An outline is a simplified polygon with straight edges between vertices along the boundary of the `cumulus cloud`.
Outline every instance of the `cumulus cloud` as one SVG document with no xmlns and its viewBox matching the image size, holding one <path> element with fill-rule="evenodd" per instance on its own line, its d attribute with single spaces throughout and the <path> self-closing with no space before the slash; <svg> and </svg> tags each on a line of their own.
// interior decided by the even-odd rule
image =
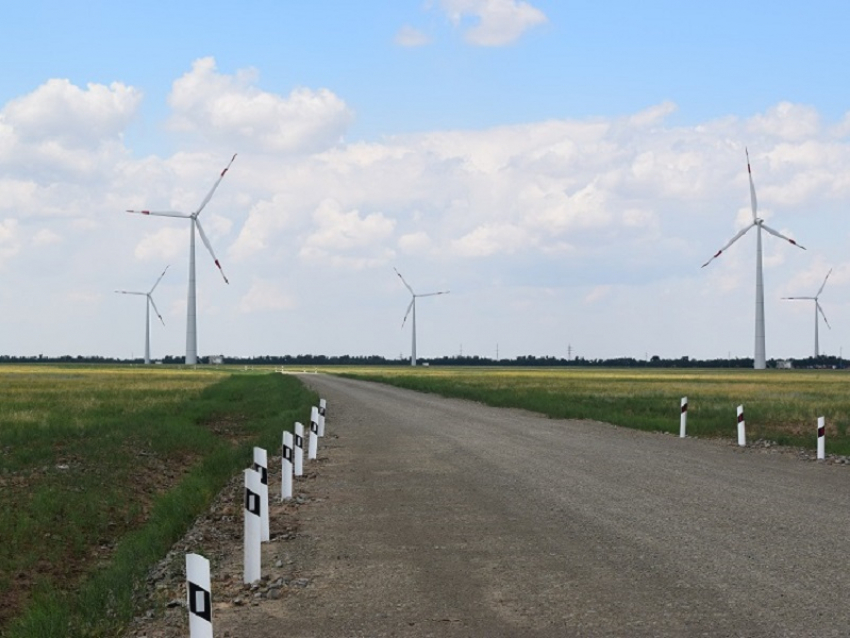
<svg viewBox="0 0 850 638">
<path fill-rule="evenodd" d="M 296 88 L 287 96 L 266 92 L 256 87 L 257 73 L 252 70 L 242 70 L 233 75 L 219 73 L 211 56 L 194 61 L 191 70 L 174 82 L 168 101 L 173 111 L 171 125 L 174 130 L 193 134 L 242 149 L 246 148 L 269 152 L 296 153 L 313 152 L 337 144 L 353 118 L 353 113 L 343 100 L 327 89 Z"/>
<path fill-rule="evenodd" d="M 300 252 L 301 257 L 308 260 L 325 261 L 333 265 L 361 269 L 386 263 L 394 255 L 393 251 L 384 245 L 393 232 L 396 222 L 380 213 L 371 213 L 364 216 L 357 210 L 344 210 L 337 200 L 328 199 L 321 202 L 313 214 L 314 228 L 303 243 Z"/>
<path fill-rule="evenodd" d="M 258 279 L 253 282 L 249 290 L 239 301 L 239 311 L 243 314 L 266 311 L 291 310 L 297 306 L 295 300 L 281 290 L 277 283 L 263 279 Z"/>
<path fill-rule="evenodd" d="M 431 38 L 426 34 L 408 25 L 404 25 L 395 35 L 394 42 L 399 46 L 410 48 L 425 46 L 431 42 Z"/>
<path fill-rule="evenodd" d="M 141 91 L 117 82 L 107 86 L 99 84 L 88 84 L 86 90 L 76 86 L 66 79 L 51 79 L 31 93 L 8 103 L 0 114 L 0 120 L 5 126 L 4 138 L 10 135 L 10 129 L 20 142 L 26 144 L 46 144 L 53 142 L 66 148 L 93 147 L 106 139 L 119 137 L 136 112 L 142 98 Z"/>
<path fill-rule="evenodd" d="M 18 221 L 15 219 L 7 218 L 0 221 L 0 267 L 4 267 L 7 261 L 19 252 L 20 248 L 20 240 L 18 234 Z"/>
<path fill-rule="evenodd" d="M 441 0 L 441 6 L 455 26 L 460 26 L 466 17 L 472 17 L 475 23 L 466 29 L 464 36 L 467 42 L 479 46 L 504 46 L 515 41 L 530 28 L 548 22 L 544 13 L 527 2 L 516 0 Z"/>
<path fill-rule="evenodd" d="M 184 256 L 188 260 L 188 243 L 189 223 L 187 219 L 180 229 L 176 226 L 162 227 L 155 231 L 147 233 L 138 241 L 134 253 L 136 258 L 144 261 L 157 260 L 173 261 Z M 145 218 L 142 222 L 149 222 L 153 219 Z M 196 252 L 196 259 L 200 256 Z"/>
</svg>

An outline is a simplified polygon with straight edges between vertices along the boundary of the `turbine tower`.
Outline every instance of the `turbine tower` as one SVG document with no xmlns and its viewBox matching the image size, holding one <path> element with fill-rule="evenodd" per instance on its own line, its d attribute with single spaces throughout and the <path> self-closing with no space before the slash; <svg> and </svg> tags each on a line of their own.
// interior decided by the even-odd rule
<svg viewBox="0 0 850 638">
<path fill-rule="evenodd" d="M 753 219 L 752 223 L 740 231 L 724 246 L 713 255 L 702 267 L 706 267 L 711 261 L 718 257 L 733 244 L 750 230 L 756 227 L 757 235 L 755 321 L 755 340 L 754 369 L 761 370 L 766 368 L 765 335 L 764 304 L 763 273 L 762 242 L 762 230 L 787 241 L 798 248 L 805 249 L 794 240 L 767 226 L 757 214 L 757 200 L 749 160 L 748 152 L 745 148 L 747 160 L 752 215 Z"/>
<path fill-rule="evenodd" d="M 197 336 L 196 303 L 195 250 L 195 229 L 197 231 L 219 270 L 225 283 L 229 283 L 226 277 L 198 218 L 204 207 L 208 204 L 223 178 L 236 158 L 236 154 L 234 154 L 227 166 L 222 170 L 219 177 L 200 204 L 197 210 L 191 213 L 172 211 L 129 210 L 125 212 L 147 215 L 190 219 L 189 277 L 187 301 L 187 320 L 185 365 L 197 365 Z"/>
<path fill-rule="evenodd" d="M 809 300 L 814 301 L 814 319 L 815 323 L 814 338 L 814 358 L 820 357 L 819 346 L 819 319 L 818 314 L 819 312 L 828 328 L 831 328 L 823 310 L 819 303 L 819 297 L 823 291 L 827 281 L 833 269 L 830 269 L 816 295 L 812 297 L 784 297 L 785 300 Z"/>
<path fill-rule="evenodd" d="M 152 297 L 153 292 L 164 276 L 169 266 L 166 267 L 151 289 L 147 292 L 141 292 L 117 290 L 115 292 L 119 294 L 140 295 L 146 297 L 146 314 L 145 325 L 146 329 L 145 338 L 145 357 L 144 364 L 151 364 L 150 353 L 150 308 L 152 306 L 157 316 L 164 325 L 164 321 L 155 304 Z"/>
<path fill-rule="evenodd" d="M 420 297 L 426 297 L 440 295 L 449 293 L 449 291 L 444 291 L 419 294 L 415 293 L 411 286 L 405 280 L 399 271 L 394 268 L 395 272 L 412 295 L 411 301 L 408 307 L 403 320 L 402 327 L 403 327 L 408 316 L 412 313 L 412 339 L 411 362 L 411 366 L 417 366 L 416 343 L 416 309 L 415 307 L 416 299 Z"/>
</svg>

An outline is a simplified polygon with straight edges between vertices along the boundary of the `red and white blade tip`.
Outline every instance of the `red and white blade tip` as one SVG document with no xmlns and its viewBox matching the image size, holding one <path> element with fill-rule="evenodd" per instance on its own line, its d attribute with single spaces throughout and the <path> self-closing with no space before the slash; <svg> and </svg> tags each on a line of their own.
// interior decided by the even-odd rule
<svg viewBox="0 0 850 638">
<path fill-rule="evenodd" d="M 223 271 L 222 267 L 217 259 L 214 260 L 216 266 L 217 266 L 220 271 L 225 283 L 229 284 L 229 282 L 226 276 Z"/>
</svg>

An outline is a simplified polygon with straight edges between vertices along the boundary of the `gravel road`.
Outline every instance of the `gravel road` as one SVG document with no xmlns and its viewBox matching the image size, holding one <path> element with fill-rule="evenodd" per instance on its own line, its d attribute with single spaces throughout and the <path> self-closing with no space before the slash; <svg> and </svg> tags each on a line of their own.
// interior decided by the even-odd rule
<svg viewBox="0 0 850 638">
<path fill-rule="evenodd" d="M 599 423 L 558 420 L 325 375 L 304 375 L 301 379 L 328 400 L 328 435 L 322 440 L 311 504 L 302 511 L 299 568 L 309 585 L 282 600 L 222 611 L 216 618 L 216 635 L 261 638 L 424 636 L 514 637 L 619 636 L 850 636 L 850 570 L 846 558 L 850 504 L 850 468 L 797 460 L 791 455 L 754 452 L 721 443 L 638 432 Z"/>
</svg>

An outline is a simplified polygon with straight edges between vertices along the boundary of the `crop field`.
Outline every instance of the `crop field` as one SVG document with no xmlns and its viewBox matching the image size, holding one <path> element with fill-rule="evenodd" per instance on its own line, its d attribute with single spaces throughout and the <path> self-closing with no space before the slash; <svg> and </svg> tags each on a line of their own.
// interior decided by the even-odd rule
<svg viewBox="0 0 850 638">
<path fill-rule="evenodd" d="M 850 455 L 850 374 L 840 370 L 807 371 L 787 370 L 704 370 L 552 369 L 403 367 L 399 368 L 337 368 L 329 371 L 347 376 L 386 383 L 410 389 L 477 401 L 494 406 L 523 408 L 556 418 L 589 419 L 650 431 L 679 432 L 680 399 L 685 396 L 689 398 L 688 435 L 736 438 L 736 407 L 744 404 L 748 440 L 763 439 L 781 444 L 809 448 L 816 447 L 816 417 L 825 416 L 827 453 Z"/>
<path fill-rule="evenodd" d="M 0 366 L 0 636 L 7 638 L 26 636 L 114 636 L 133 614 L 134 592 L 152 564 L 161 558 L 231 477 L 250 464 L 252 445 L 278 449 L 281 430 L 307 418 L 316 398 L 290 375 L 167 368 L 53 366 Z"/>
</svg>

